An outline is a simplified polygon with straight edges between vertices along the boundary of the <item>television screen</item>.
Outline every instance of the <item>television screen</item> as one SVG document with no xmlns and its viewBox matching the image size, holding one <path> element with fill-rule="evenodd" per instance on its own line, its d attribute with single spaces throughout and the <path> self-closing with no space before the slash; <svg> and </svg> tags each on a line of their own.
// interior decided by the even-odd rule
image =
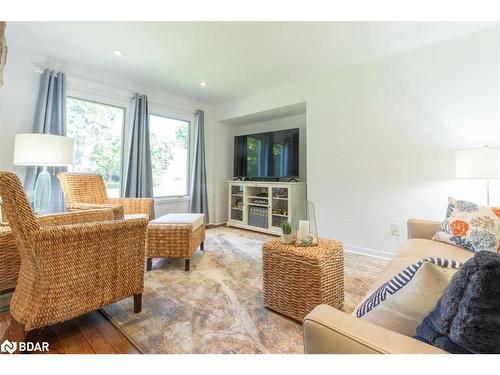
<svg viewBox="0 0 500 375">
<path fill-rule="evenodd" d="M 255 134 L 236 136 L 234 143 L 234 177 L 298 177 L 299 173 L 299 128 Z"/>
</svg>

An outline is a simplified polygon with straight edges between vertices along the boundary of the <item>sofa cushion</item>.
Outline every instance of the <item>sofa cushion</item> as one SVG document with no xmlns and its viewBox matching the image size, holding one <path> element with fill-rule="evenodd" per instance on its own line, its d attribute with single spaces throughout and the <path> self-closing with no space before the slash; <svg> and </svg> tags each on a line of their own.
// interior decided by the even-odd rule
<svg viewBox="0 0 500 375">
<path fill-rule="evenodd" d="M 371 289 L 363 300 L 369 296 L 377 289 L 386 282 L 403 269 L 420 260 L 427 257 L 435 257 L 447 259 L 453 259 L 459 262 L 463 263 L 474 255 L 472 252 L 452 245 L 431 240 L 423 239 L 410 239 L 404 243 L 373 284 Z"/>
<path fill-rule="evenodd" d="M 428 315 L 417 329 L 417 339 L 426 342 L 453 353 L 500 353 L 500 254 L 492 252 L 479 252 L 458 270 L 450 282 L 448 287 L 432 312 Z"/>
<path fill-rule="evenodd" d="M 461 263 L 440 258 L 425 258 L 420 261 L 407 267 L 381 286 L 359 306 L 356 312 L 357 317 L 371 322 L 375 324 L 408 336 L 415 336 L 416 328 L 435 306 L 437 302 L 442 295 L 454 273 L 460 267 Z"/>
<path fill-rule="evenodd" d="M 471 202 L 449 198 L 449 203 L 445 219 L 442 223 L 439 231 L 433 237 L 434 240 L 452 244 L 475 252 L 480 251 L 498 251 L 500 247 L 500 208 L 481 206 Z"/>
<path fill-rule="evenodd" d="M 400 271 L 426 257 L 435 257 L 454 260 L 463 263 L 475 255 L 470 251 L 448 244 L 426 239 L 411 239 L 405 242 L 385 268 L 376 281 L 372 284 L 372 288 L 358 306 L 353 310 L 353 316 L 361 304 L 376 290 L 384 284 Z M 395 331 L 399 332 L 399 328 L 395 327 Z"/>
</svg>

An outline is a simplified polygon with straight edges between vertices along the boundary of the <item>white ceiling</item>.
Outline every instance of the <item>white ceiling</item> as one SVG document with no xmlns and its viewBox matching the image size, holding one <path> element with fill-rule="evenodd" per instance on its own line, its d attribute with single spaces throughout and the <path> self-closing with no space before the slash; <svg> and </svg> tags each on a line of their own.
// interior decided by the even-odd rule
<svg viewBox="0 0 500 375">
<path fill-rule="evenodd" d="M 148 86 L 167 89 L 173 93 L 212 103 L 217 103 L 248 95 L 313 74 L 317 74 L 364 61 L 409 50 L 487 28 L 496 27 L 494 23 L 446 22 L 412 22 L 402 23 L 380 22 L 66 22 L 9 22 L 7 29 L 8 45 L 26 48 L 83 69 L 126 78 Z M 123 50 L 125 55 L 120 58 L 113 55 L 113 49 Z M 204 79 L 209 85 L 203 88 L 198 84 Z"/>
</svg>

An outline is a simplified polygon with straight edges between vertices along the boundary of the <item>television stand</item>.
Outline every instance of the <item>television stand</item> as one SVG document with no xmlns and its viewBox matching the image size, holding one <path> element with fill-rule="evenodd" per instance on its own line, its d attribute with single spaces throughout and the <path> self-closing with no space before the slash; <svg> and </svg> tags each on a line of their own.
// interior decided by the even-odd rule
<svg viewBox="0 0 500 375">
<path fill-rule="evenodd" d="M 284 220 L 292 222 L 294 214 L 294 207 L 296 202 L 306 200 L 306 183 L 302 182 L 250 181 L 242 181 L 228 180 L 228 219 L 227 226 L 237 227 L 249 230 L 278 235 L 282 234 L 281 224 Z"/>
<path fill-rule="evenodd" d="M 288 179 L 288 182 L 298 182 L 297 178 L 293 177 L 293 178 Z"/>
</svg>

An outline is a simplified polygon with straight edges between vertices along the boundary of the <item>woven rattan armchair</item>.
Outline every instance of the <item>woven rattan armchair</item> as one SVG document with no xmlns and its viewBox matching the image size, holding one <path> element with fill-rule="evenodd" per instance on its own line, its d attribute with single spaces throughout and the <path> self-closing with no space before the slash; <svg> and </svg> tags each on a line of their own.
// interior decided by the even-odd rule
<svg viewBox="0 0 500 375">
<path fill-rule="evenodd" d="M 112 209 L 117 219 L 122 218 L 127 215 L 142 214 L 146 214 L 149 220 L 154 219 L 154 200 L 151 198 L 108 198 L 102 175 L 86 173 L 73 173 L 63 172 L 58 174 L 64 195 L 67 209 L 71 211 L 84 210 L 98 208 L 108 208 Z"/>
<path fill-rule="evenodd" d="M 0 225 L 0 294 L 10 292 L 14 290 L 17 284 L 18 275 L 21 263 L 21 258 L 17 248 L 14 236 L 7 222 L 2 222 Z M 111 210 L 100 209 L 75 212 L 69 212 L 37 216 L 37 220 L 41 227 L 57 225 L 66 225 L 90 222 L 107 221 L 113 220 L 114 216 Z"/>
<path fill-rule="evenodd" d="M 134 296 L 134 311 L 138 313 L 141 309 L 141 298 L 144 286 L 144 259 L 146 227 L 148 222 L 145 218 L 139 219 L 104 221 L 66 225 L 58 225 L 62 219 L 56 218 L 41 219 L 56 225 L 42 226 L 33 213 L 18 177 L 12 173 L 0 171 L 0 195 L 3 199 L 4 209 L 20 255 L 21 263 L 17 286 L 11 301 L 10 311 L 15 320 L 22 324 L 26 332 L 67 320 L 97 309 L 126 297 Z"/>
</svg>

